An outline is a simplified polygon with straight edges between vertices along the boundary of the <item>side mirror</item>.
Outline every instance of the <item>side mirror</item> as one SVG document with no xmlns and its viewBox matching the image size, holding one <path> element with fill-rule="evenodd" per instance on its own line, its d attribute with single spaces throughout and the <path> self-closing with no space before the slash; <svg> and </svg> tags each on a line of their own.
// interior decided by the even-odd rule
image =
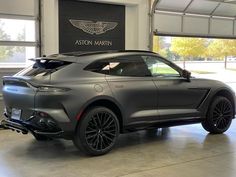
<svg viewBox="0 0 236 177">
<path fill-rule="evenodd" d="M 188 82 L 190 82 L 191 74 L 192 73 L 186 70 L 183 70 L 182 73 L 182 77 L 186 78 Z"/>
</svg>

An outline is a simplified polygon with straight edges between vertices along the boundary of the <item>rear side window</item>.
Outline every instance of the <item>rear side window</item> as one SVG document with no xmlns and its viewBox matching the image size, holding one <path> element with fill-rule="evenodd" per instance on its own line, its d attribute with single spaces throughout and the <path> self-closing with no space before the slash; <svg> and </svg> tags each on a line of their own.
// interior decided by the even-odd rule
<svg viewBox="0 0 236 177">
<path fill-rule="evenodd" d="M 55 60 L 36 60 L 36 62 L 31 66 L 23 70 L 16 74 L 19 76 L 35 76 L 33 77 L 42 76 L 46 76 L 61 69 L 70 64 L 71 64 L 70 62 Z"/>
<path fill-rule="evenodd" d="M 110 66 L 110 62 L 107 60 L 98 60 L 100 61 L 96 61 L 90 64 L 86 67 L 83 69 L 85 70 L 94 72 L 104 74 L 109 74 Z"/>
<path fill-rule="evenodd" d="M 121 57 L 114 59 L 109 59 L 97 61 L 91 64 L 84 69 L 87 70 L 104 74 L 116 76 L 124 76 L 141 77 L 150 76 L 151 74 L 146 65 L 141 57 L 142 56 L 123 56 L 125 57 Z"/>
</svg>

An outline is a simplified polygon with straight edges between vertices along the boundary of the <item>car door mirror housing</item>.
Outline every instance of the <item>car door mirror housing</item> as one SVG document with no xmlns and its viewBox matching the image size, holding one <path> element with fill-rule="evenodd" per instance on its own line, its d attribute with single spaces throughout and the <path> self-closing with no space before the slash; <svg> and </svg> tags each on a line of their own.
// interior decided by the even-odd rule
<svg viewBox="0 0 236 177">
<path fill-rule="evenodd" d="M 191 76 L 191 72 L 187 71 L 188 70 L 183 70 L 182 73 L 182 77 L 186 78 L 188 82 L 189 81 L 190 81 Z"/>
</svg>

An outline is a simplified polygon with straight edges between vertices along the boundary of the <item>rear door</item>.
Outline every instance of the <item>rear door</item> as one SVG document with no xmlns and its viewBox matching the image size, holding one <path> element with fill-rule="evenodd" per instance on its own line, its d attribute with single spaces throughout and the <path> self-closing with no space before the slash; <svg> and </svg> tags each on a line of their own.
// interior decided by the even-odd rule
<svg viewBox="0 0 236 177">
<path fill-rule="evenodd" d="M 114 96 L 121 106 L 125 117 L 125 125 L 132 123 L 143 121 L 145 122 L 157 118 L 157 96 L 156 87 L 152 79 L 150 71 L 147 69 L 146 65 L 140 56 L 123 56 L 125 57 L 116 58 L 109 61 L 109 73 L 107 73 L 106 78 L 112 91 Z"/>
</svg>

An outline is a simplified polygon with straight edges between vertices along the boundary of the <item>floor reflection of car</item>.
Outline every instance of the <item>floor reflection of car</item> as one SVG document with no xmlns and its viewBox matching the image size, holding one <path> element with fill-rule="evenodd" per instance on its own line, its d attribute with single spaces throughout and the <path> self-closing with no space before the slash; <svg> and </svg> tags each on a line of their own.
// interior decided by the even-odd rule
<svg viewBox="0 0 236 177">
<path fill-rule="evenodd" d="M 43 140 L 55 138 L 63 138 L 73 140 L 75 145 L 84 152 L 91 155 L 98 155 L 105 154 L 113 148 L 117 140 L 119 134 L 137 130 L 196 123 L 202 123 L 204 129 L 211 133 L 223 133 L 228 129 L 235 114 L 235 102 L 234 97 L 235 93 L 225 84 L 217 81 L 193 78 L 188 71 L 182 69 L 173 63 L 154 53 L 143 51 L 110 51 L 108 52 L 79 53 L 68 53 L 39 58 L 34 59 L 34 65 L 25 69 L 11 77 L 7 76 L 3 78 L 3 95 L 6 107 L 6 119 L 1 122 L 4 126 L 25 134 L 29 132 L 38 140 Z"/>
</svg>

